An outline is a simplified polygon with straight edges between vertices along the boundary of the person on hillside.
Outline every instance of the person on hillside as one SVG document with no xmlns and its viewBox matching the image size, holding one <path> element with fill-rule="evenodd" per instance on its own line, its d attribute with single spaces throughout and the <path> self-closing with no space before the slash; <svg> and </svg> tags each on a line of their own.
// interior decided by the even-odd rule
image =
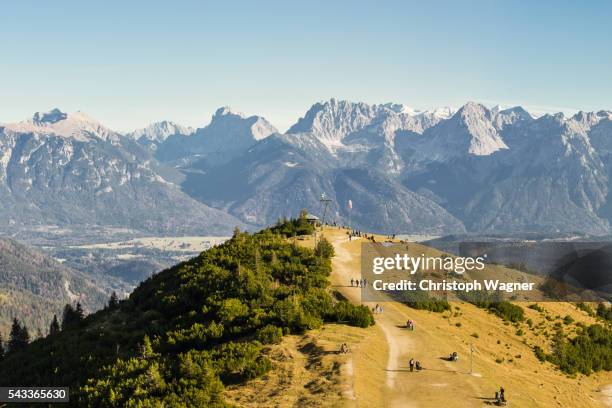
<svg viewBox="0 0 612 408">
<path fill-rule="evenodd" d="M 421 371 L 422 369 L 422 367 L 420 361 L 416 361 L 415 366 L 417 371 Z"/>
<path fill-rule="evenodd" d="M 414 370 L 414 368 L 415 362 L 413 358 L 412 357 L 409 361 L 409 367 L 411 372 L 415 371 Z"/>
<path fill-rule="evenodd" d="M 367 281 L 364 277 L 363 281 L 364 287 L 367 287 Z"/>
<path fill-rule="evenodd" d="M 340 353 L 343 354 L 347 354 L 349 351 L 348 345 L 346 343 L 342 343 L 342 344 L 340 348 Z"/>
<path fill-rule="evenodd" d="M 506 402 L 505 395 L 505 391 L 503 387 L 504 386 L 500 386 L 499 395 L 499 399 L 501 403 L 505 403 Z"/>
<path fill-rule="evenodd" d="M 351 281 L 351 287 L 355 286 L 354 285 L 354 280 L 352 277 L 350 283 Z"/>
</svg>

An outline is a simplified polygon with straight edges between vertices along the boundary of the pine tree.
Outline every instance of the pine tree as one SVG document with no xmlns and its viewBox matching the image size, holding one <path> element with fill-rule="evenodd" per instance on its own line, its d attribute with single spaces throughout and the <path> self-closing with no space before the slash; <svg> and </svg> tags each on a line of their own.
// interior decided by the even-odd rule
<svg viewBox="0 0 612 408">
<path fill-rule="evenodd" d="M 109 310 L 114 310 L 118 308 L 119 306 L 119 300 L 117 295 L 115 291 L 113 291 L 109 300 L 108 307 Z"/>
<path fill-rule="evenodd" d="M 62 323 L 62 330 L 75 326 L 82 320 L 84 315 L 82 307 L 78 302 L 76 308 L 76 310 L 72 305 L 68 304 L 64 307 Z"/>
<path fill-rule="evenodd" d="M 75 311 L 78 317 L 78 320 L 81 321 L 84 319 L 85 315 L 82 305 L 81 306 L 80 302 L 77 302 Z"/>
<path fill-rule="evenodd" d="M 148 335 L 145 335 L 143 339 L 143 343 L 139 345 L 139 356 L 141 359 L 145 359 L 152 356 L 153 354 L 153 350 L 152 345 L 150 339 Z"/>
<path fill-rule="evenodd" d="M 49 331 L 49 335 L 53 335 L 57 334 L 60 330 L 60 326 L 56 315 L 55 313 L 52 321 L 50 325 Z"/>
<path fill-rule="evenodd" d="M 11 352 L 22 350 L 26 347 L 30 340 L 29 333 L 25 325 L 21 325 L 18 319 L 14 317 L 8 343 L 10 353 Z"/>
</svg>

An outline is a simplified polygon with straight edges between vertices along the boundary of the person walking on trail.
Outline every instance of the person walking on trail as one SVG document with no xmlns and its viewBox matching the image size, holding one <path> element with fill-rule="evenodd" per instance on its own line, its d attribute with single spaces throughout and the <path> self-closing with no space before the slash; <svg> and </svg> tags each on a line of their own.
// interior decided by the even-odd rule
<svg viewBox="0 0 612 408">
<path fill-rule="evenodd" d="M 415 366 L 417 371 L 421 371 L 422 369 L 422 367 L 420 361 L 416 361 Z"/>
<path fill-rule="evenodd" d="M 354 280 L 352 277 L 350 283 L 351 281 L 351 287 L 355 286 L 354 285 Z"/>
<path fill-rule="evenodd" d="M 409 367 L 411 372 L 415 371 L 414 370 L 414 368 L 415 362 L 413 358 L 412 357 L 409 361 Z"/>
</svg>

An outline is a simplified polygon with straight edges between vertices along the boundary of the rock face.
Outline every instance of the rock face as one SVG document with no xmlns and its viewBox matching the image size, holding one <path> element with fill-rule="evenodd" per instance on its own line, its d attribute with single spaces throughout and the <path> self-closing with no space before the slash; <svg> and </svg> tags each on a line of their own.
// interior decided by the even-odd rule
<svg viewBox="0 0 612 408">
<path fill-rule="evenodd" d="M 217 110 L 208 126 L 198 129 L 191 134 L 177 134 L 170 137 L 159 147 L 156 156 L 162 161 L 170 163 L 179 162 L 185 162 L 189 163 L 200 162 L 196 167 L 201 167 L 209 164 L 216 165 L 224 163 L 241 154 L 256 143 L 277 131 L 274 127 L 263 118 L 256 116 L 247 117 L 240 113 L 234 112 L 228 107 L 222 107 Z"/>
<path fill-rule="evenodd" d="M 139 129 L 126 135 L 138 141 L 142 145 L 147 147 L 153 151 L 156 151 L 160 145 L 164 143 L 168 137 L 175 135 L 181 135 L 185 136 L 190 135 L 195 131 L 192 128 L 179 125 L 171 121 L 160 121 L 152 124 L 145 128 Z"/>
<path fill-rule="evenodd" d="M 356 226 L 388 232 L 487 232 L 550 232 L 571 231 L 601 234 L 610 232 L 612 209 L 608 199 L 612 161 L 612 116 L 610 112 L 580 113 L 568 118 L 560 114 L 534 118 L 522 107 L 489 109 L 471 101 L 455 112 L 448 108 L 422 112 L 397 104 L 370 105 L 332 99 L 312 106 L 285 135 L 274 135 L 258 142 L 222 166 L 186 166 L 190 174 L 182 185 L 189 194 L 214 206 L 225 209 L 245 221 L 260 225 L 272 222 L 280 216 L 294 214 L 302 207 L 319 212 L 318 194 L 324 192 L 333 199 L 331 215 L 346 223 L 349 215 L 345 207 L 349 198 L 353 201 L 352 220 Z"/>
<path fill-rule="evenodd" d="M 33 119 L 0 128 L 0 222 L 6 225 L 105 225 L 131 229 L 144 232 L 167 233 L 228 233 L 234 225 L 243 225 L 237 219 L 223 212 L 209 207 L 184 194 L 178 186 L 166 180 L 173 171 L 163 169 L 147 151 L 133 139 L 116 133 L 81 113 L 67 114 L 55 110 L 45 114 L 35 114 Z"/>
<path fill-rule="evenodd" d="M 259 226 L 275 222 L 279 217 L 295 215 L 304 207 L 318 214 L 322 211 L 319 197 L 324 191 L 332 200 L 327 219 L 353 223 L 358 228 L 397 233 L 508 232 L 563 232 L 610 233 L 612 201 L 609 197 L 612 169 L 612 112 L 579 113 L 569 118 L 559 114 L 534 117 L 521 107 L 491 109 L 471 101 L 455 111 L 449 108 L 421 112 L 400 104 L 371 105 L 331 99 L 314 105 L 283 135 L 262 117 L 241 115 L 224 106 L 215 112 L 209 125 L 195 130 L 169 122 L 161 122 L 124 136 L 107 128 L 82 113 L 66 114 L 58 110 L 37 114 L 30 120 L 0 127 L 0 219 L 8 223 L 58 224 L 90 222 L 160 232 L 217 231 L 230 229 L 239 222 Z M 349 198 L 354 203 L 350 215 L 346 207 Z"/>
</svg>

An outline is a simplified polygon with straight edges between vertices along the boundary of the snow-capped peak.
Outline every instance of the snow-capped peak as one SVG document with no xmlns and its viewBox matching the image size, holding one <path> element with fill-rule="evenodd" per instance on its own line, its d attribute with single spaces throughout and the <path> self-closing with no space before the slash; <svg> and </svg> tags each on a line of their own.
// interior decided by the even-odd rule
<svg viewBox="0 0 612 408">
<path fill-rule="evenodd" d="M 194 128 L 182 126 L 171 121 L 162 121 L 160 122 L 153 123 L 147 127 L 137 130 L 127 135 L 138 140 L 142 138 L 157 142 L 162 142 L 172 135 L 180 134 L 181 135 L 189 135 L 194 132 Z"/>
<path fill-rule="evenodd" d="M 5 131 L 17 133 L 29 133 L 53 135 L 69 138 L 81 141 L 86 141 L 95 138 L 106 140 L 115 140 L 119 135 L 101 124 L 96 120 L 84 113 L 79 111 L 72 113 L 66 113 L 56 108 L 48 112 L 36 112 L 31 119 L 20 122 L 5 125 Z"/>
</svg>

